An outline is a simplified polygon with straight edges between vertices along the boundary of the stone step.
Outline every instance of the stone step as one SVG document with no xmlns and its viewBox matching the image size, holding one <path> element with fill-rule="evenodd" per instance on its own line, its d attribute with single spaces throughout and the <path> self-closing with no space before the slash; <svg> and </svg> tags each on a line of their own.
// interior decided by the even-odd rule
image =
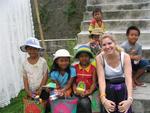
<svg viewBox="0 0 150 113">
<path fill-rule="evenodd" d="M 114 19 L 112 20 L 104 20 L 104 22 L 106 30 L 112 31 L 115 30 L 115 31 L 120 30 L 126 30 L 129 26 L 134 25 L 138 27 L 139 27 L 140 30 L 149 29 L 150 29 L 150 19 Z M 81 30 L 83 31 L 87 31 L 89 26 L 90 20 L 84 20 L 83 22 L 82 20 L 81 26 Z"/>
<path fill-rule="evenodd" d="M 147 1 L 147 0 L 144 2 L 140 2 L 142 3 L 137 2 L 133 3 L 122 3 L 122 0 L 120 3 L 108 4 L 103 4 L 89 5 L 87 3 L 86 10 L 89 11 L 93 11 L 93 9 L 97 8 L 101 8 L 103 10 L 122 10 L 137 9 L 149 9 L 150 7 L 150 0 Z"/>
<path fill-rule="evenodd" d="M 133 91 L 133 95 L 134 101 L 132 106 L 133 112 L 134 113 L 150 113 L 150 106 L 149 108 L 150 102 L 150 83 L 146 83 L 147 87 L 137 87 L 136 90 Z"/>
<path fill-rule="evenodd" d="M 150 40 L 149 35 L 150 37 L 150 31 L 149 31 L 143 30 L 145 31 L 141 31 L 141 34 L 138 42 L 142 45 L 143 49 L 146 50 L 150 49 L 150 45 L 148 44 L 150 44 Z M 124 41 L 126 40 L 126 36 L 125 32 L 127 31 L 106 31 L 109 33 L 113 33 L 111 34 L 115 35 L 115 40 L 116 40 L 118 44 L 120 44 Z M 78 34 L 78 44 L 84 44 L 88 42 L 89 40 L 89 32 L 87 31 L 83 31 L 79 33 Z"/>
<path fill-rule="evenodd" d="M 150 73 L 148 72 L 147 72 L 139 79 L 143 82 L 150 83 Z"/>
<path fill-rule="evenodd" d="M 91 4 L 89 5 L 102 4 L 111 4 L 124 3 L 138 3 L 136 2 L 140 3 L 150 1 L 150 0 L 121 0 L 121 3 L 120 0 L 87 0 L 87 5 Z"/>
<path fill-rule="evenodd" d="M 150 9 L 136 9 L 134 10 L 110 10 L 102 11 L 103 13 L 103 18 L 104 20 L 113 19 L 130 19 L 134 18 L 139 19 L 150 19 L 150 15 L 149 17 L 150 13 Z M 88 11 L 84 13 L 84 16 L 83 20 L 91 20 L 93 18 L 92 13 L 92 11 Z"/>
</svg>

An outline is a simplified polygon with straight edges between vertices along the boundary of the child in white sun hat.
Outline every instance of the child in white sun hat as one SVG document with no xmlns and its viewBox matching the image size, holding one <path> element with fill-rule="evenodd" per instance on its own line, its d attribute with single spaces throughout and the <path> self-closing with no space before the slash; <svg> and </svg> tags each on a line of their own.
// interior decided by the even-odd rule
<svg viewBox="0 0 150 113">
<path fill-rule="evenodd" d="M 40 95 L 41 89 L 42 86 L 46 84 L 48 77 L 48 68 L 46 60 L 44 58 L 40 57 L 39 52 L 42 48 L 40 45 L 39 40 L 35 38 L 28 38 L 25 42 L 25 44 L 20 47 L 21 51 L 26 52 L 28 53 L 29 57 L 27 57 L 27 58 L 23 64 L 22 73 L 23 77 L 24 85 L 25 90 L 28 96 L 28 97 L 33 98 L 37 95 Z"/>
<path fill-rule="evenodd" d="M 71 56 L 69 52 L 65 49 L 60 49 L 55 52 L 53 60 L 53 64 L 51 70 L 49 74 L 50 79 L 54 82 L 55 82 L 57 86 L 57 90 L 56 91 L 59 96 L 63 97 L 67 97 L 71 96 L 72 93 L 71 88 L 72 85 L 75 77 L 76 77 L 76 71 L 74 67 L 70 66 L 70 60 Z"/>
</svg>

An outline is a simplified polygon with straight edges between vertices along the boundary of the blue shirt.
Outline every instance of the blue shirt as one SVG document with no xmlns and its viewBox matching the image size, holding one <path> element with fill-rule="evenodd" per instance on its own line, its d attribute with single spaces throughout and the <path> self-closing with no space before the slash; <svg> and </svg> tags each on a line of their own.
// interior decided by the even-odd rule
<svg viewBox="0 0 150 113">
<path fill-rule="evenodd" d="M 51 71 L 53 72 L 49 73 L 49 77 L 53 80 L 57 81 L 61 87 L 65 87 L 66 83 L 67 85 L 68 80 L 68 76 L 69 76 L 67 72 L 62 76 L 60 72 L 58 71 Z M 70 75 L 71 79 L 72 77 L 76 77 L 76 71 L 74 67 L 70 67 Z"/>
</svg>

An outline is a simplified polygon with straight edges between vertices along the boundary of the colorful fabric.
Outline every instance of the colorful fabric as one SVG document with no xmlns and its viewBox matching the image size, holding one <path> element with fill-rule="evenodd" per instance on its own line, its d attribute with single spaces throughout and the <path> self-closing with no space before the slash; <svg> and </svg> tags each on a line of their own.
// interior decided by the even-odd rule
<svg viewBox="0 0 150 113">
<path fill-rule="evenodd" d="M 61 88 L 65 87 L 65 85 L 66 85 L 68 81 L 69 75 L 67 72 L 63 75 L 60 75 L 62 74 L 58 71 L 53 71 L 49 73 L 49 77 L 53 80 L 59 81 L 58 82 Z M 76 77 L 76 71 L 74 67 L 70 67 L 70 77 L 73 77 L 71 78 Z"/>
<path fill-rule="evenodd" d="M 24 113 L 44 113 L 44 108 L 42 104 L 37 103 L 33 100 L 24 98 L 23 100 L 24 106 Z"/>
<path fill-rule="evenodd" d="M 76 81 L 77 87 L 80 85 L 80 87 L 84 87 L 84 89 L 87 89 L 85 90 L 89 89 L 90 89 L 90 88 L 93 83 L 93 79 L 92 79 L 94 71 L 95 73 L 96 68 L 91 64 L 86 68 L 82 68 L 80 64 L 77 64 L 73 67 L 75 67 L 77 73 L 77 77 L 75 83 Z"/>
<path fill-rule="evenodd" d="M 100 112 L 100 104 L 101 106 L 99 95 L 99 90 L 96 90 L 90 97 L 91 100 L 92 112 L 95 113 L 95 112 L 98 113 Z"/>
<path fill-rule="evenodd" d="M 51 104 L 51 109 L 52 113 L 76 113 L 77 109 L 77 105 L 78 99 L 76 98 L 70 98 L 68 99 L 58 99 L 50 102 Z"/>
<path fill-rule="evenodd" d="M 88 29 L 90 33 L 94 28 L 100 28 L 101 30 L 101 32 L 105 32 L 104 24 L 103 21 L 100 27 L 99 25 L 95 19 L 92 19 L 89 26 L 89 29 Z"/>
</svg>

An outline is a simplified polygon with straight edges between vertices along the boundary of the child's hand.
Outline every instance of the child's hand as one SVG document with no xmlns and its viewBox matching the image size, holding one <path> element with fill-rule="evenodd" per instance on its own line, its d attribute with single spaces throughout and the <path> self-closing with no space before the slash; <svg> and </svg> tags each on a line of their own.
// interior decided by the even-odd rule
<svg viewBox="0 0 150 113">
<path fill-rule="evenodd" d="M 134 60 L 138 61 L 141 60 L 141 56 L 136 55 L 135 57 L 134 55 Z"/>
<path fill-rule="evenodd" d="M 54 90 L 56 91 L 54 92 L 60 96 L 64 96 L 64 91 L 60 89 L 56 89 L 58 90 Z"/>
</svg>

